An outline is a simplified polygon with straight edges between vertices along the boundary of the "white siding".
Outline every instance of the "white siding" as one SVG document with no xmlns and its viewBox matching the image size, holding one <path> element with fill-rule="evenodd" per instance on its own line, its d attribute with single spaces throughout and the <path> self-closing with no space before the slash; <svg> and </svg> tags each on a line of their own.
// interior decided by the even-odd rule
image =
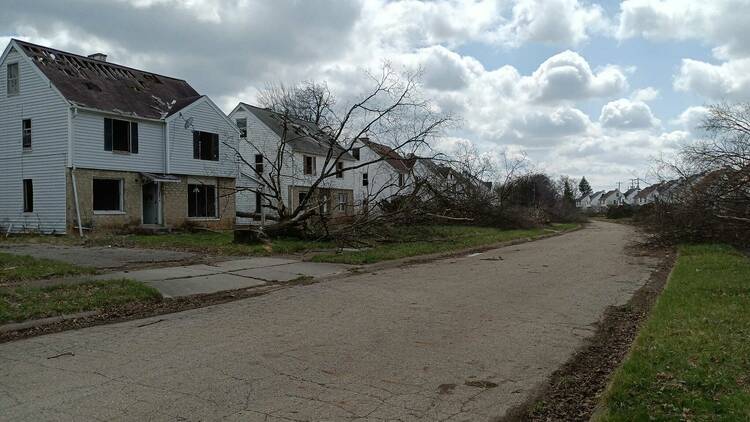
<svg viewBox="0 0 750 422">
<path fill-rule="evenodd" d="M 48 233 L 53 232 L 64 233 L 66 224 L 66 175 L 65 170 L 68 133 L 67 125 L 68 111 L 67 103 L 55 91 L 18 52 L 11 51 L 0 68 L 0 131 L 0 149 L 3 153 L 0 159 L 0 225 L 5 231 L 11 223 L 14 231 L 30 230 Z M 19 62 L 20 95 L 8 97 L 6 91 L 7 62 Z M 22 179 L 32 179 L 34 192 L 34 213 L 23 213 Z M 32 151 L 22 151 L 21 127 L 23 119 L 32 119 Z"/>
<path fill-rule="evenodd" d="M 409 192 L 412 181 L 410 175 L 404 173 L 404 187 L 399 189 L 398 182 L 399 172 L 394 169 L 389 163 L 383 160 L 375 162 L 354 170 L 354 179 L 355 205 L 360 206 L 366 198 L 370 204 L 372 203 L 390 198 L 396 195 Z M 378 160 L 380 156 L 368 147 L 362 146 L 360 153 L 360 158 L 359 163 Z M 363 186 L 362 181 L 364 172 L 368 174 L 368 186 Z"/>
<path fill-rule="evenodd" d="M 238 134 L 231 123 L 227 121 L 223 114 L 215 109 L 209 104 L 207 99 L 202 99 L 189 106 L 185 110 L 170 117 L 167 121 L 170 137 L 170 173 L 176 174 L 204 176 L 233 177 L 237 176 L 238 163 L 236 153 L 238 142 Z M 219 161 L 193 159 L 193 130 L 215 133 L 219 135 Z M 192 124 L 186 128 L 186 122 L 192 118 Z"/>
<path fill-rule="evenodd" d="M 74 147 L 73 160 L 76 167 L 92 169 L 124 171 L 134 171 L 158 173 L 163 173 L 165 168 L 164 163 L 165 150 L 164 135 L 164 124 L 160 122 L 148 121 L 127 118 L 86 111 L 79 111 L 73 119 L 73 128 Z M 134 154 L 115 151 L 104 151 L 104 118 L 133 121 L 138 123 L 138 153 Z"/>
</svg>

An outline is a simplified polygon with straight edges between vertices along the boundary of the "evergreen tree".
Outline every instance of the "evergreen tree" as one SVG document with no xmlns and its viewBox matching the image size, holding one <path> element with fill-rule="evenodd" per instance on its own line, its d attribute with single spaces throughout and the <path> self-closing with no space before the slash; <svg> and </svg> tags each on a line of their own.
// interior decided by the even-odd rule
<svg viewBox="0 0 750 422">
<path fill-rule="evenodd" d="M 573 191 L 573 189 L 568 179 L 565 179 L 563 187 L 563 202 L 565 205 L 574 207 L 576 202 Z"/>
<path fill-rule="evenodd" d="M 579 191 L 581 195 L 585 195 L 590 194 L 592 193 L 592 189 L 585 177 L 582 177 L 579 183 Z"/>
</svg>

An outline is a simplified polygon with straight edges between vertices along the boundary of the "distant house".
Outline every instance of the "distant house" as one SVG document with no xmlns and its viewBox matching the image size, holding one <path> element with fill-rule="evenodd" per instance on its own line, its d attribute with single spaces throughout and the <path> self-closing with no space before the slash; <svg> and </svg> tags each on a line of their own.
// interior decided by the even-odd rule
<svg viewBox="0 0 750 422">
<path fill-rule="evenodd" d="M 634 205 L 641 206 L 654 202 L 658 196 L 658 190 L 659 184 L 654 184 L 643 189 L 635 195 L 634 201 Z"/>
<path fill-rule="evenodd" d="M 599 208 L 607 208 L 611 206 L 615 206 L 623 204 L 623 195 L 618 188 L 607 192 L 601 195 L 599 199 Z"/>
<path fill-rule="evenodd" d="M 65 233 L 72 230 L 131 227 L 165 227 L 193 223 L 220 228 L 231 228 L 235 221 L 234 185 L 237 174 L 236 149 L 238 134 L 236 127 L 208 97 L 199 94 L 186 81 L 108 62 L 102 53 L 86 57 L 13 39 L 5 49 L 0 60 L 0 99 L 3 155 L 0 179 L 0 224 L 5 230 Z"/>
<path fill-rule="evenodd" d="M 591 208 L 591 194 L 585 194 L 580 196 L 580 197 L 576 199 L 576 205 L 577 207 L 585 210 Z"/>
<path fill-rule="evenodd" d="M 625 204 L 632 205 L 636 205 L 636 197 L 640 191 L 640 187 L 633 187 L 629 189 L 623 194 L 623 203 Z"/>
<path fill-rule="evenodd" d="M 260 192 L 269 192 L 270 186 L 262 183 L 262 179 L 279 176 L 281 197 L 284 206 L 292 210 L 296 209 L 311 192 L 312 185 L 320 176 L 323 171 L 352 166 L 356 163 L 357 159 L 337 145 L 314 123 L 282 115 L 271 110 L 240 102 L 229 115 L 241 132 L 239 149 L 242 159 L 238 183 L 237 204 L 238 211 L 256 216 L 239 218 L 238 224 L 255 224 L 261 221 L 261 216 L 273 217 L 279 204 L 268 202 L 273 195 L 264 195 Z M 354 208 L 354 172 L 342 171 L 325 180 L 315 191 L 318 198 L 306 203 L 310 206 L 319 206 L 321 213 L 335 217 L 351 214 Z M 335 156 L 341 155 L 339 162 L 330 161 L 326 165 L 326 158 L 332 147 Z"/>
<path fill-rule="evenodd" d="M 399 195 L 410 193 L 413 188 L 413 176 L 412 171 L 414 160 L 407 159 L 392 148 L 386 145 L 372 141 L 368 138 L 360 138 L 355 141 L 352 150 L 353 157 L 360 163 L 371 163 L 353 170 L 355 205 L 365 208 L 370 204 L 383 200 L 387 200 Z"/>
<path fill-rule="evenodd" d="M 601 196 L 605 194 L 605 191 L 598 191 L 591 194 L 588 201 L 590 205 L 590 208 L 597 211 L 599 210 L 601 206 L 600 202 Z"/>
</svg>

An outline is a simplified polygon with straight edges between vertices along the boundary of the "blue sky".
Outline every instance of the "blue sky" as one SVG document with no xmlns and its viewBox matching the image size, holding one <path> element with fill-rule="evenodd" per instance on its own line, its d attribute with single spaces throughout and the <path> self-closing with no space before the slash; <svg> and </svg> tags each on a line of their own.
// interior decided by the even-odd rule
<svg viewBox="0 0 750 422">
<path fill-rule="evenodd" d="M 114 62 L 187 79 L 198 91 L 212 97 L 228 113 L 238 101 L 254 102 L 258 90 L 270 82 L 327 81 L 343 104 L 368 86 L 364 71 L 378 68 L 386 60 L 400 69 L 423 68 L 423 91 L 439 109 L 454 115 L 462 124 L 433 142 L 433 147 L 449 152 L 469 145 L 499 163 L 504 156 L 527 156 L 531 166 L 555 175 L 586 176 L 596 188 L 610 188 L 635 176 L 655 181 L 654 158 L 672 156 L 680 145 L 694 141 L 702 135 L 694 128 L 706 111 L 702 106 L 719 101 L 749 101 L 750 93 L 750 0 L 634 0 L 597 2 L 585 0 L 319 0 L 315 1 L 215 0 L 120 0 L 103 3 L 95 0 L 41 0 L 33 1 L 9 0 L 0 19 L 0 43 L 15 37 L 81 54 L 103 51 Z"/>
</svg>

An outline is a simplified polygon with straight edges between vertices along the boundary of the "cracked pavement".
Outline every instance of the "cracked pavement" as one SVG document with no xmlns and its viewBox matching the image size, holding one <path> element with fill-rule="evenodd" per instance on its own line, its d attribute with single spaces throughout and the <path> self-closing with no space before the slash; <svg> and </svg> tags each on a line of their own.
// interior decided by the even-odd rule
<svg viewBox="0 0 750 422">
<path fill-rule="evenodd" d="M 595 221 L 588 228 L 560 236 L 484 252 L 475 256 L 442 260 L 283 289 L 264 296 L 158 317 L 53 334 L 0 345 L 0 420 L 210 420 L 249 421 L 400 420 L 471 421 L 492 420 L 518 404 L 584 343 L 607 306 L 622 304 L 647 280 L 656 263 L 651 258 L 626 255 L 625 246 L 636 235 L 629 226 Z"/>
</svg>

